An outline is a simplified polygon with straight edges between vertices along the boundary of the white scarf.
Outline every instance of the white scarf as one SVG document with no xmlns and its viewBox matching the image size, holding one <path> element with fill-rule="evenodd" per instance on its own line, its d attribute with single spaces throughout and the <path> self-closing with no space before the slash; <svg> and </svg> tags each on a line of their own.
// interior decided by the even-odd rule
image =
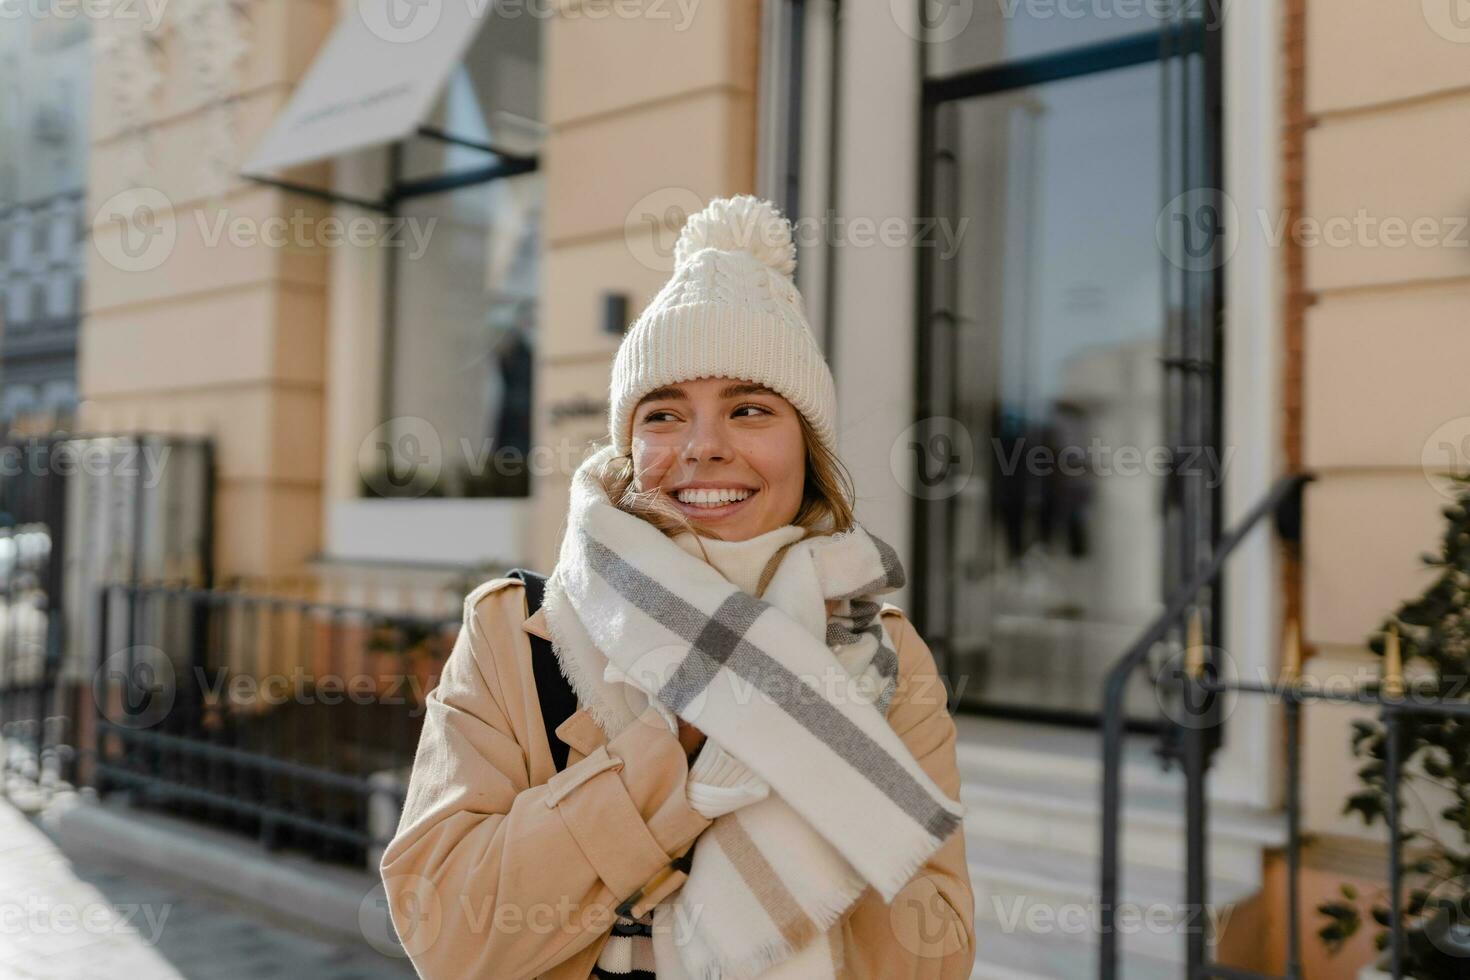
<svg viewBox="0 0 1470 980">
<path fill-rule="evenodd" d="M 897 656 L 877 616 L 879 596 L 903 585 L 902 569 L 892 549 L 862 528 L 800 540 L 789 549 L 759 601 L 648 523 L 613 507 L 595 476 L 614 454 L 608 446 L 586 460 L 574 475 L 568 526 L 545 596 L 546 619 L 562 669 L 580 700 L 611 740 L 653 704 L 675 731 L 672 714 L 689 721 L 771 786 L 769 797 L 717 818 L 696 842 L 687 882 L 653 910 L 653 946 L 659 980 L 724 980 L 837 977 L 831 929 L 869 883 L 888 903 L 960 824 L 965 805 L 949 799 L 918 765 L 884 717 L 897 680 Z M 827 599 L 839 600 L 830 618 Z"/>
</svg>

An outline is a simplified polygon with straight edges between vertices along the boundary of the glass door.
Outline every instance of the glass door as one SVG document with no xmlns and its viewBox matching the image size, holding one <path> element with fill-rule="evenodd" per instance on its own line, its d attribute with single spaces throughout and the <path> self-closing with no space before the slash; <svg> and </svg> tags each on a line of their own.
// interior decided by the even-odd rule
<svg viewBox="0 0 1470 980">
<path fill-rule="evenodd" d="M 944 479 L 921 479 L 916 508 L 923 625 L 950 677 L 960 708 L 1060 721 L 1094 721 L 1106 672 L 1161 608 L 1169 583 L 1205 555 L 1214 532 L 1216 369 L 1214 325 L 1219 269 L 1176 247 L 1169 202 L 1188 189 L 1191 205 L 1219 179 L 1214 167 L 1210 26 L 1188 17 L 1051 51 L 1044 30 L 1012 22 L 994 26 L 1003 42 L 942 47 L 938 60 L 949 65 L 966 56 L 979 65 L 929 79 L 925 84 L 925 211 L 961 231 L 956 249 L 922 258 L 919 423 L 913 448 L 916 466 L 945 467 Z M 1130 705 L 1137 721 L 1157 716 L 1142 685 Z"/>
</svg>

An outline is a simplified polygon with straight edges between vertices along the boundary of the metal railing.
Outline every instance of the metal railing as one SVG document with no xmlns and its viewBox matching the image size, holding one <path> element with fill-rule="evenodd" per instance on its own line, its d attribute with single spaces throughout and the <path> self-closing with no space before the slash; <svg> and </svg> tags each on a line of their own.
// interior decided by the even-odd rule
<svg viewBox="0 0 1470 980">
<path fill-rule="evenodd" d="M 1102 711 L 1102 822 L 1100 872 L 1100 945 L 1099 974 L 1105 980 L 1118 977 L 1118 932 L 1116 925 L 1121 856 L 1120 821 L 1123 798 L 1122 761 L 1125 724 L 1125 695 L 1135 673 L 1147 664 L 1156 646 L 1181 632 L 1193 612 L 1197 635 L 1191 638 L 1193 649 L 1203 649 L 1205 623 L 1198 615 L 1202 595 L 1215 588 L 1227 559 L 1262 522 L 1274 516 L 1279 525 L 1299 524 L 1300 495 L 1309 475 L 1284 477 L 1219 541 L 1209 561 L 1167 601 L 1165 610 L 1109 671 L 1105 684 Z M 1177 755 L 1184 771 L 1187 816 L 1185 908 L 1193 920 L 1185 928 L 1191 979 L 1207 975 L 1194 972 L 1205 959 L 1205 934 L 1202 923 L 1205 907 L 1205 778 L 1212 754 L 1211 740 L 1217 726 L 1205 717 L 1179 731 L 1170 732 L 1170 755 Z M 1207 713 L 1218 709 L 1214 700 L 1198 708 Z"/>
<path fill-rule="evenodd" d="M 1161 691 L 1171 689 L 1179 698 L 1171 747 L 1164 753 L 1181 765 L 1185 786 L 1186 851 L 1185 870 L 1185 942 L 1186 980 L 1298 980 L 1302 977 L 1301 932 L 1301 716 L 1303 705 L 1318 703 L 1376 708 L 1383 733 L 1383 813 L 1388 831 L 1386 931 L 1387 967 L 1395 980 L 1402 977 L 1406 952 L 1404 833 L 1400 792 L 1407 762 L 1405 724 L 1414 717 L 1470 720 L 1470 702 L 1405 687 L 1396 632 L 1388 633 L 1382 678 L 1375 684 L 1348 690 L 1302 680 L 1300 644 L 1294 625 L 1289 627 L 1280 671 L 1275 682 L 1228 678 L 1215 648 L 1207 645 L 1202 596 L 1215 587 L 1226 561 L 1256 525 L 1273 515 L 1286 538 L 1298 533 L 1301 521 L 1300 491 L 1311 476 L 1299 475 L 1281 480 L 1235 529 L 1223 538 L 1210 562 L 1168 602 L 1166 610 L 1109 673 L 1104 701 L 1103 776 L 1099 975 L 1106 980 L 1117 977 L 1119 954 L 1116 920 L 1120 887 L 1123 721 L 1123 693 L 1132 674 L 1147 662 L 1152 649 L 1183 629 L 1183 658 L 1151 680 Z M 1283 708 L 1286 756 L 1284 776 L 1286 931 L 1284 972 L 1280 977 L 1213 962 L 1207 938 L 1209 890 L 1207 844 L 1210 804 L 1206 791 L 1208 773 L 1226 719 L 1222 702 L 1228 695 L 1271 698 Z"/>
<path fill-rule="evenodd" d="M 95 583 L 113 578 L 188 576 L 192 584 L 207 584 L 210 575 L 212 475 L 212 446 L 209 439 L 147 432 L 105 433 L 54 433 L 0 440 L 5 472 L 0 473 L 0 740 L 0 792 L 28 795 L 28 803 L 39 805 L 58 787 L 75 783 L 79 721 L 89 715 Z"/>
<path fill-rule="evenodd" d="M 460 619 L 383 612 L 324 602 L 172 586 L 109 585 L 99 595 L 94 715 L 86 727 L 82 779 L 104 792 L 128 790 L 136 802 L 256 835 L 269 847 L 289 846 L 322 857 L 362 863 L 393 834 L 422 724 L 425 699 L 456 639 Z"/>
</svg>

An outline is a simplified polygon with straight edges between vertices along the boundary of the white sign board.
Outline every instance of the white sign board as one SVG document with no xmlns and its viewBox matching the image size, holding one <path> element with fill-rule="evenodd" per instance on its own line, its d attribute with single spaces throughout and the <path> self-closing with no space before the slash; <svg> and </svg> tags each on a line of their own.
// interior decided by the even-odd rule
<svg viewBox="0 0 1470 980">
<path fill-rule="evenodd" d="M 353 0 L 285 107 L 242 169 L 242 174 L 264 176 L 274 171 L 401 139 L 412 133 L 424 119 L 455 66 L 459 63 L 493 6 L 493 0 Z"/>
</svg>

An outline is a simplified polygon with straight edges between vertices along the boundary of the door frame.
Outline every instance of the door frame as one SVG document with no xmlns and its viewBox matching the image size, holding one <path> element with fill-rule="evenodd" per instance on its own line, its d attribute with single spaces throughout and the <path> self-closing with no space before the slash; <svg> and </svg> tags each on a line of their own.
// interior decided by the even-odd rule
<svg viewBox="0 0 1470 980">
<path fill-rule="evenodd" d="M 920 44 L 919 160 L 917 170 L 919 215 L 935 215 L 937 202 L 933 173 L 937 152 L 935 114 L 946 103 L 1156 62 L 1165 64 L 1182 55 L 1202 55 L 1204 90 L 1199 97 L 1207 118 L 1196 171 L 1181 176 L 1165 171 L 1166 187 L 1179 177 L 1184 188 L 1224 188 L 1223 26 L 1216 11 L 1206 20 L 1148 31 L 1087 45 L 932 78 L 927 77 L 925 45 Z M 1165 394 L 1166 439 L 1193 438 L 1220 453 L 1225 410 L 1223 396 L 1225 264 L 1201 274 L 1174 269 L 1164 257 L 1166 303 L 1179 292 L 1199 298 L 1183 301 L 1185 342 L 1195 347 L 1195 356 L 1166 357 L 1166 368 L 1195 378 L 1181 388 L 1195 393 L 1172 405 Z M 930 565 L 930 540 L 936 506 L 953 506 L 953 497 L 933 502 L 913 494 L 910 505 L 914 621 L 935 655 L 941 676 L 950 677 L 954 658 L 948 628 L 953 604 L 947 590 L 936 591 Z M 1222 528 L 1223 487 L 1184 487 L 1185 476 L 1169 476 L 1165 496 L 1197 497 L 1194 513 L 1184 513 L 1185 534 L 1165 537 L 1165 569 L 1192 566 L 1209 557 Z M 919 249 L 915 257 L 915 352 L 913 383 L 916 422 L 948 415 L 948 406 L 935 405 L 929 380 L 933 347 L 930 251 Z M 1095 729 L 1100 719 L 1099 713 L 1013 705 L 956 703 L 950 705 L 955 712 Z M 1226 596 L 1223 587 L 1211 595 L 1207 642 L 1219 645 Z M 1163 729 L 1155 720 L 1129 718 L 1129 729 L 1157 733 Z M 942 611 L 935 616 L 936 598 L 942 598 Z"/>
</svg>

